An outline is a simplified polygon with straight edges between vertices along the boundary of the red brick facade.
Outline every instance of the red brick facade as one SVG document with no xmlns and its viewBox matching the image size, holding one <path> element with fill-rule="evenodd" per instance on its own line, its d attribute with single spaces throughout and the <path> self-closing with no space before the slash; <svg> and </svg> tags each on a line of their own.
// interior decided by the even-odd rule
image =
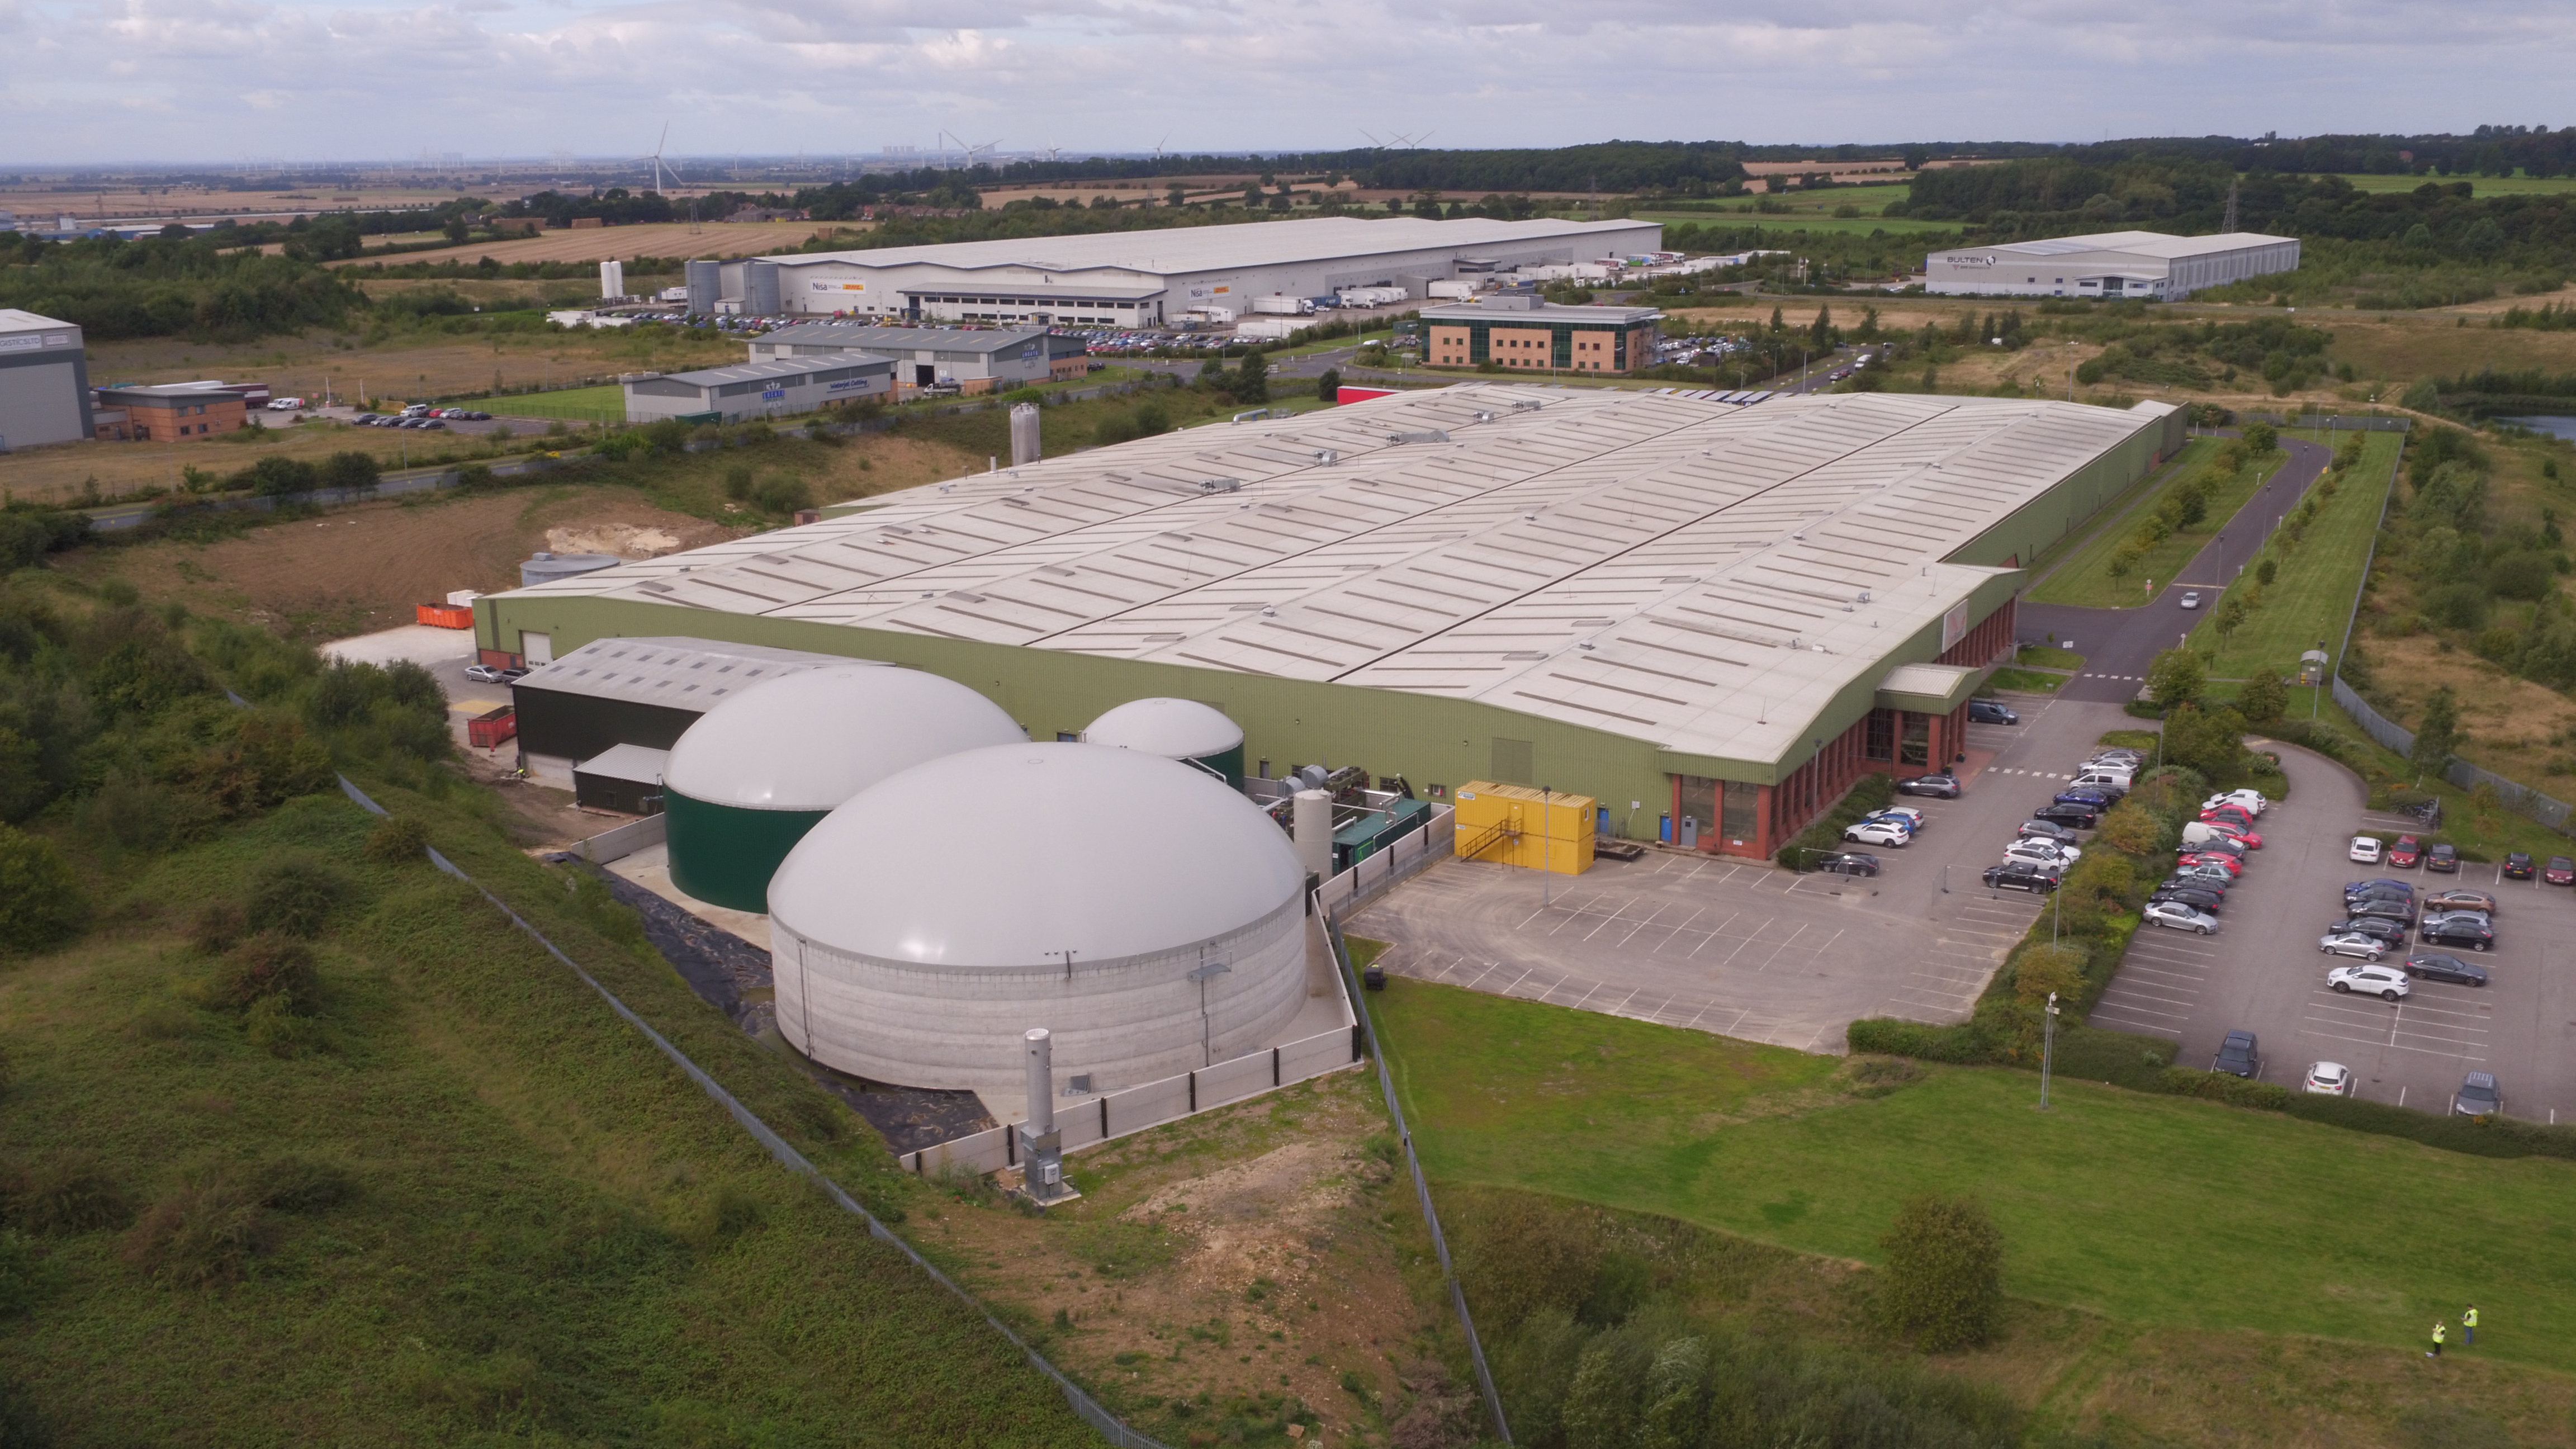
<svg viewBox="0 0 2576 1449">
<path fill-rule="evenodd" d="M 1815 755 L 1775 785 L 1713 781 L 1711 820 L 1696 821 L 1698 850 L 1763 859 L 1824 813 L 1864 774 L 1926 772 L 1958 762 L 1966 743 L 1966 705 L 1944 714 L 1930 715 L 1896 709 L 1875 709 L 1820 747 Z M 1938 664 L 1979 666 L 1996 658 L 2014 645 L 2016 601 L 2007 600 L 1939 656 Z M 1737 792 L 1753 793 L 1752 833 L 1737 844 L 1719 825 L 1728 818 L 1727 797 Z M 1679 844 L 1685 810 L 1683 776 L 1670 778 L 1672 840 Z"/>
</svg>

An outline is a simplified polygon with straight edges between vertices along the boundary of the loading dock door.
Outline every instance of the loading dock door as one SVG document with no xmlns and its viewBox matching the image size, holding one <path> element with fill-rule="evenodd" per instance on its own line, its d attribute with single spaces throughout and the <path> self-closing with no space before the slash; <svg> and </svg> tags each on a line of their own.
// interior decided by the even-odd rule
<svg viewBox="0 0 2576 1449">
<path fill-rule="evenodd" d="M 915 369 L 915 386 L 925 388 L 934 386 L 937 382 L 935 364 L 916 364 Z"/>
</svg>

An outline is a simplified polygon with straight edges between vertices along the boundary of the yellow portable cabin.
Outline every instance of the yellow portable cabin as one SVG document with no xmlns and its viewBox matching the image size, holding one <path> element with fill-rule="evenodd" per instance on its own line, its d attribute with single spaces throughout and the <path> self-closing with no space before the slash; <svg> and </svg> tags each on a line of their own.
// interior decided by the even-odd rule
<svg viewBox="0 0 2576 1449">
<path fill-rule="evenodd" d="M 1577 875 L 1586 872 L 1594 862 L 1596 803 L 1593 797 L 1473 780 L 1455 790 L 1455 852 L 1458 857 Z"/>
</svg>

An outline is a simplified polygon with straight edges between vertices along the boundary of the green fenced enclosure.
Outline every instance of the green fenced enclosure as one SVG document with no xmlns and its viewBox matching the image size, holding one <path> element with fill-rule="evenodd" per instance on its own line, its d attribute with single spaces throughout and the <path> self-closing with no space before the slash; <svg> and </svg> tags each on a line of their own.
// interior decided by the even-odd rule
<svg viewBox="0 0 2576 1449">
<path fill-rule="evenodd" d="M 622 424 L 626 418 L 622 385 L 610 384 L 542 392 L 481 397 L 457 400 L 453 405 L 490 412 L 500 417 L 533 417 L 577 422 Z"/>
</svg>

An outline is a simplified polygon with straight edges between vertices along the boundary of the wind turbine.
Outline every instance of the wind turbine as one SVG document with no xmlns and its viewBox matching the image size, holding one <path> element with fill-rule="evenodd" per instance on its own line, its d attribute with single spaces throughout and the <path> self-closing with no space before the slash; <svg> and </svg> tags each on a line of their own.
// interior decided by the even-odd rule
<svg viewBox="0 0 2576 1449">
<path fill-rule="evenodd" d="M 654 167 L 654 191 L 657 196 L 664 193 L 664 176 L 666 169 L 673 179 L 683 179 L 675 164 L 666 168 L 664 157 L 664 148 L 667 141 L 668 124 L 667 120 L 655 150 L 649 157 L 638 159 L 650 160 Z"/>
</svg>

